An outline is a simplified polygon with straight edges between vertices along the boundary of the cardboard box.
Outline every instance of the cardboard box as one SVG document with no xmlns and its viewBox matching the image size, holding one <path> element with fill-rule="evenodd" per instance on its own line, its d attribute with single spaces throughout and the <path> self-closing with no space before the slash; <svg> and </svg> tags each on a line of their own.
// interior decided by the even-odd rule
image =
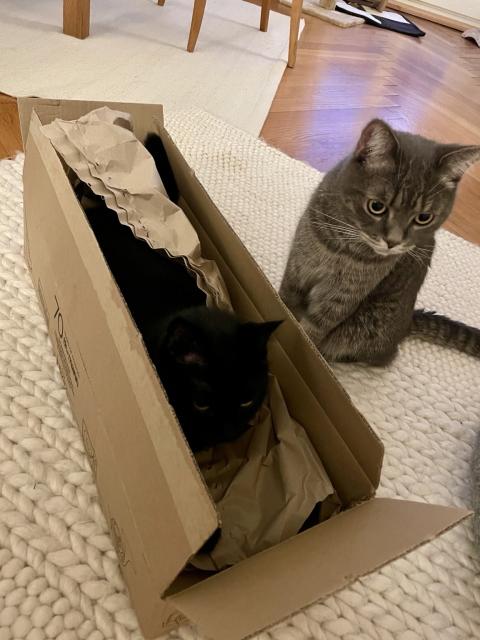
<svg viewBox="0 0 480 640">
<path fill-rule="evenodd" d="M 297 610 L 328 595 L 434 537 L 468 515 L 466 510 L 397 500 L 375 498 L 383 455 L 382 445 L 278 297 L 270 284 L 202 187 L 162 126 L 162 108 L 156 105 L 111 104 L 115 108 L 132 113 L 136 135 L 142 140 L 148 131 L 159 127 L 182 194 L 181 204 L 200 236 L 205 256 L 216 260 L 228 287 L 236 310 L 245 318 L 256 321 L 287 318 L 271 342 L 270 365 L 280 384 L 293 417 L 303 425 L 324 464 L 345 511 L 301 534 L 211 577 L 195 573 L 182 574 L 183 567 L 217 527 L 217 514 L 139 335 L 67 178 L 62 162 L 39 128 L 55 118 L 74 119 L 106 103 L 33 99 L 19 99 L 22 134 L 27 146 L 24 173 L 25 253 L 45 316 L 73 410 L 83 437 L 118 557 L 144 635 L 152 639 L 188 619 L 206 635 L 219 640 L 240 640 L 279 621 Z"/>
</svg>

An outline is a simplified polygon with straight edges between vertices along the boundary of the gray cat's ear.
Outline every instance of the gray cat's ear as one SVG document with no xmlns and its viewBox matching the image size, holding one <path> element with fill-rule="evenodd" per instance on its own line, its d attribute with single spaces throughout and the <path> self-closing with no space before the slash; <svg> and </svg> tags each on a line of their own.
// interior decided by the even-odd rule
<svg viewBox="0 0 480 640">
<path fill-rule="evenodd" d="M 388 160 L 394 159 L 398 146 L 398 142 L 394 132 L 387 123 L 379 119 L 374 119 L 368 124 L 364 128 L 357 143 L 354 153 L 354 158 L 363 163 L 367 163 L 371 162 L 375 164 Z"/>
<path fill-rule="evenodd" d="M 457 182 L 461 179 L 468 168 L 480 160 L 480 146 L 469 146 L 453 144 L 440 145 L 438 164 L 443 176 L 448 180 L 453 182 Z"/>
</svg>

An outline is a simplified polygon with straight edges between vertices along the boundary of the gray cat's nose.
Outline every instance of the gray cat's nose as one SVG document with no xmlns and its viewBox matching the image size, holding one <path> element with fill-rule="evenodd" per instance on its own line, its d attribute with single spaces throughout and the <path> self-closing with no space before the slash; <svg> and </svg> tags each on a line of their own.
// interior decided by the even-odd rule
<svg viewBox="0 0 480 640">
<path fill-rule="evenodd" d="M 404 233 L 403 229 L 399 226 L 395 224 L 396 225 L 390 225 L 387 229 L 385 240 L 389 249 L 393 248 L 398 245 L 403 241 Z"/>
<path fill-rule="evenodd" d="M 386 241 L 388 248 L 392 248 L 397 246 L 401 243 L 395 240 L 387 239 Z"/>
</svg>

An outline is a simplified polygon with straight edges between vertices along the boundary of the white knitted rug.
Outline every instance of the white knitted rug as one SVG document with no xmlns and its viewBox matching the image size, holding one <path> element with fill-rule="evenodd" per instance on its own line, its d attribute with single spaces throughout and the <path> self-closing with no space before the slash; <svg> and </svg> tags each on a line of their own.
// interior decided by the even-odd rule
<svg viewBox="0 0 480 640">
<path fill-rule="evenodd" d="M 21 157 L 0 164 L 0 640 L 57 638 L 63 640 L 119 638 L 129 640 L 141 637 L 118 571 L 115 555 L 96 500 L 96 493 L 78 432 L 72 421 L 66 397 L 22 255 Z M 421 342 L 407 341 L 394 365 L 385 370 L 349 365 L 336 366 L 338 376 L 387 446 L 380 494 L 455 505 L 469 505 L 468 465 L 474 435 L 480 426 L 480 362 Z M 471 522 L 466 522 L 442 537 L 258 636 L 257 640 L 394 640 L 480 638 L 480 599 L 479 562 L 471 540 Z M 197 111 L 172 115 L 167 122 L 174 138 L 222 210 L 274 284 L 278 286 L 296 222 L 320 176 L 315 170 L 292 160 L 251 137 Z M 422 303 L 468 322 L 480 323 L 480 299 L 476 290 L 480 269 L 480 249 L 446 233 L 441 233 L 433 268 L 421 295 Z M 199 640 L 196 630 L 185 627 L 170 634 L 169 640 Z"/>
<path fill-rule="evenodd" d="M 155 103 L 173 106 L 197 106 L 255 135 L 259 134 L 286 66 L 289 37 L 289 17 L 271 11 L 268 32 L 259 32 L 260 7 L 241 0 L 208 0 L 195 52 L 187 53 L 186 47 L 192 14 L 193 0 L 166 0 L 164 7 L 158 5 L 156 0 L 91 0 L 91 28 L 89 37 L 83 41 L 62 34 L 62 0 L 0 0 L 0 91 L 17 96 Z"/>
</svg>

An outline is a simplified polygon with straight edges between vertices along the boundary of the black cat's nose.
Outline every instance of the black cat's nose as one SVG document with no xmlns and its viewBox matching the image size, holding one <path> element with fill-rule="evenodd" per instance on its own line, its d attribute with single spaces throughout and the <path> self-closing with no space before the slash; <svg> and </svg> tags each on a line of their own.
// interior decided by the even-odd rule
<svg viewBox="0 0 480 640">
<path fill-rule="evenodd" d="M 387 239 L 386 241 L 388 248 L 392 248 L 398 246 L 399 244 L 400 243 L 395 240 Z"/>
</svg>

